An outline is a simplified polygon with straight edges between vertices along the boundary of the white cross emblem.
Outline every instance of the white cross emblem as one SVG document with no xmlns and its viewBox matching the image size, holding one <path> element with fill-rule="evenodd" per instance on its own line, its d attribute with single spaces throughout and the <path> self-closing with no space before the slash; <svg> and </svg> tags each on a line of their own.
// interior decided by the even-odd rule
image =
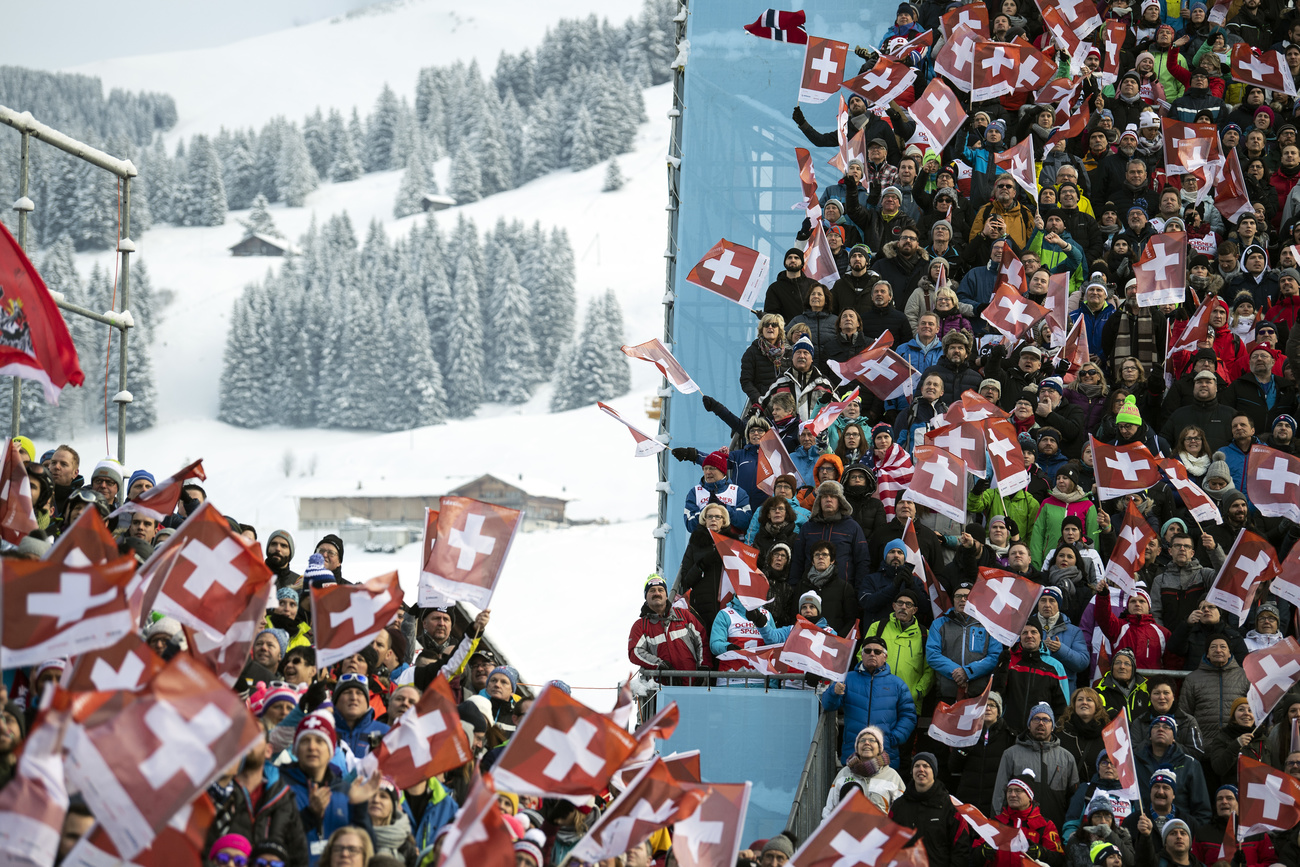
<svg viewBox="0 0 1300 867">
<path fill-rule="evenodd" d="M 1017 72 L 1016 87 L 1018 88 L 1027 83 L 1032 82 L 1040 76 L 1037 70 L 1037 61 L 1031 57 L 1028 62 L 1021 63 Z"/>
<path fill-rule="evenodd" d="M 1170 269 L 1180 264 L 1181 257 L 1176 253 L 1170 253 L 1168 248 L 1163 244 L 1158 245 L 1152 244 L 1151 248 L 1153 255 L 1152 259 L 1139 265 L 1140 269 L 1148 271 L 1157 282 L 1176 283 L 1178 278 Z"/>
<path fill-rule="evenodd" d="M 700 862 L 699 851 L 701 845 L 709 844 L 721 845 L 724 823 L 720 821 L 704 821 L 703 816 L 703 801 L 694 812 L 682 822 L 677 823 L 676 828 L 679 839 L 683 840 L 690 851 L 694 862 Z"/>
<path fill-rule="evenodd" d="M 987 445 L 989 451 L 995 455 L 1001 462 L 1006 463 L 1010 462 L 1007 456 L 1015 446 L 1010 439 L 1000 438 L 994 434 L 990 434 Z"/>
<path fill-rule="evenodd" d="M 973 829 L 987 842 L 991 845 L 995 845 L 1001 836 L 1001 830 L 987 821 L 973 821 L 971 824 Z"/>
<path fill-rule="evenodd" d="M 1022 153 L 1017 152 L 1013 157 L 1011 166 L 1009 172 L 1013 177 L 1014 180 L 1017 175 L 1023 176 L 1029 173 L 1029 165 L 1027 160 Z"/>
<path fill-rule="evenodd" d="M 57 627 L 61 628 L 67 624 L 83 620 L 87 611 L 112 602 L 117 594 L 111 589 L 95 595 L 91 591 L 91 575 L 83 573 L 61 573 L 58 593 L 30 593 L 27 598 L 28 614 L 32 616 L 57 617 Z"/>
<path fill-rule="evenodd" d="M 810 66 L 818 73 L 818 83 L 823 85 L 827 83 L 830 75 L 838 70 L 838 65 L 832 58 L 832 51 L 830 47 L 825 47 L 820 57 L 815 58 L 810 62 Z"/>
<path fill-rule="evenodd" d="M 1287 487 L 1300 481 L 1300 475 L 1294 474 L 1287 471 L 1288 462 L 1282 457 L 1276 457 L 1271 468 L 1260 468 L 1257 474 L 1260 479 L 1269 482 L 1269 495 L 1276 495 L 1284 493 Z"/>
<path fill-rule="evenodd" d="M 448 544 L 453 547 L 459 549 L 457 568 L 461 570 L 468 570 L 472 568 L 477 554 L 491 555 L 495 546 L 495 537 L 483 535 L 482 528 L 486 517 L 478 514 L 467 514 L 464 531 L 453 528 L 449 533 Z M 726 255 L 732 255 L 729 250 Z"/>
<path fill-rule="evenodd" d="M 959 71 L 968 66 L 972 65 L 974 60 L 975 42 L 973 38 L 969 36 L 954 46 L 955 71 Z"/>
<path fill-rule="evenodd" d="M 1275 658 L 1271 656 L 1265 656 L 1260 661 L 1260 666 L 1265 672 L 1265 676 L 1256 686 L 1263 696 L 1276 689 L 1284 691 L 1290 688 L 1300 670 L 1300 661 L 1293 659 L 1288 660 L 1284 665 L 1279 666 Z"/>
<path fill-rule="evenodd" d="M 1296 802 L 1294 797 L 1281 791 L 1281 780 L 1276 776 L 1270 773 L 1266 778 L 1264 784 L 1250 783 L 1247 788 L 1247 797 L 1261 801 L 1263 805 L 1263 811 L 1265 819 L 1276 820 L 1279 816 L 1281 806 L 1294 806 Z"/>
<path fill-rule="evenodd" d="M 738 584 L 748 588 L 753 586 L 753 577 L 754 573 L 742 557 L 731 555 L 725 555 L 722 560 L 725 569 L 732 571 L 736 574 Z"/>
<path fill-rule="evenodd" d="M 955 427 L 954 429 L 932 439 L 933 443 L 938 446 L 959 456 L 968 451 L 974 452 L 978 442 L 973 438 L 962 437 L 960 427 Z"/>
<path fill-rule="evenodd" d="M 214 584 L 218 584 L 232 595 L 243 586 L 246 580 L 245 573 L 233 565 L 233 561 L 245 550 L 234 538 L 226 537 L 214 548 L 210 548 L 197 539 L 190 539 L 178 554 L 193 565 L 193 570 L 182 585 L 186 592 L 201 600 Z"/>
<path fill-rule="evenodd" d="M 727 249 L 719 258 L 705 261 L 701 267 L 712 272 L 710 282 L 716 285 L 722 285 L 727 278 L 736 279 L 743 275 L 743 269 L 732 264 L 736 255 L 733 250 Z"/>
<path fill-rule="evenodd" d="M 232 721 L 216 704 L 208 704 L 191 720 L 187 720 L 171 705 L 159 699 L 144 715 L 144 722 L 149 729 L 162 743 L 140 766 L 141 774 L 156 791 L 172 780 L 178 770 L 184 773 L 193 785 L 202 785 L 217 767 L 216 756 L 209 747 L 230 729 Z"/>
<path fill-rule="evenodd" d="M 454 830 L 448 836 L 443 851 L 454 850 L 444 863 L 443 867 L 468 867 L 464 856 L 471 844 L 480 843 L 488 840 L 489 835 L 482 819 L 471 823 L 462 835 L 457 836 Z"/>
<path fill-rule="evenodd" d="M 929 110 L 926 115 L 932 123 L 941 122 L 945 128 L 952 122 L 949 109 L 952 105 L 952 100 L 945 94 L 937 94 L 929 103 Z"/>
<path fill-rule="evenodd" d="M 1000 75 L 1000 71 L 1002 67 L 1011 68 L 1016 64 L 1007 56 L 1006 50 L 999 46 L 994 48 L 993 52 L 991 56 L 981 61 L 981 66 L 986 69 L 992 69 L 990 75 L 995 79 Z"/>
<path fill-rule="evenodd" d="M 567 733 L 550 726 L 545 726 L 536 739 L 537 744 L 554 754 L 543 770 L 544 775 L 555 780 L 561 780 L 568 776 L 576 764 L 589 776 L 595 777 L 606 764 L 603 756 L 588 749 L 598 730 L 596 726 L 585 718 L 578 718 Z"/>
<path fill-rule="evenodd" d="M 383 740 L 391 755 L 404 747 L 410 750 L 411 759 L 415 767 L 419 768 L 429 763 L 432 757 L 429 740 L 448 730 L 445 714 L 437 710 L 419 716 L 412 706 L 402 716 L 398 724 Z"/>
<path fill-rule="evenodd" d="M 886 91 L 892 87 L 893 81 L 888 72 L 877 72 L 872 69 L 864 78 L 862 83 L 865 89 Z"/>
<path fill-rule="evenodd" d="M 1131 746 L 1128 730 L 1122 727 L 1117 727 L 1115 734 L 1115 739 L 1117 746 L 1114 751 L 1114 755 L 1110 757 L 1111 762 L 1118 770 L 1127 767 Z"/>
<path fill-rule="evenodd" d="M 938 460 L 933 460 L 922 465 L 921 469 L 932 479 L 932 485 L 937 492 L 942 494 L 949 482 L 955 484 L 959 481 L 957 476 L 948 466 L 946 461 Z"/>
<path fill-rule="evenodd" d="M 1115 67 L 1118 62 L 1118 51 L 1121 45 L 1117 42 L 1108 41 L 1106 43 L 1107 67 Z"/>
<path fill-rule="evenodd" d="M 128 653 L 119 667 L 115 668 L 102 657 L 96 658 L 90 674 L 90 680 L 98 691 L 135 690 L 145 669 L 143 661 L 134 653 Z"/>
<path fill-rule="evenodd" d="M 859 864 L 872 865 L 879 859 L 889 839 L 888 835 L 878 829 L 873 828 L 869 833 L 859 840 L 845 830 L 839 830 L 829 845 L 841 856 L 834 862 L 832 867 L 852 867 Z"/>
<path fill-rule="evenodd" d="M 1150 462 L 1144 459 L 1135 460 L 1126 452 L 1117 452 L 1116 457 L 1112 458 L 1108 456 L 1104 460 L 1108 466 L 1119 471 L 1126 481 L 1136 481 L 1138 477 L 1138 470 L 1149 470 L 1151 466 Z"/>
<path fill-rule="evenodd" d="M 1253 52 L 1247 51 L 1247 60 L 1240 64 L 1240 69 L 1249 73 L 1257 81 L 1263 81 L 1265 75 L 1275 74 L 1278 71 L 1272 65 L 1255 56 Z"/>
<path fill-rule="evenodd" d="M 974 729 L 976 722 L 983 717 L 986 709 L 984 705 L 978 704 L 970 704 L 964 708 L 957 722 L 957 727 L 964 731 L 970 731 Z"/>
<path fill-rule="evenodd" d="M 812 636 L 809 640 L 809 648 L 813 655 L 820 660 L 824 657 L 831 659 L 838 659 L 839 652 L 839 648 L 831 647 L 826 645 L 826 634 L 820 630 L 815 630 Z"/>
<path fill-rule="evenodd" d="M 626 848 L 631 841 L 633 832 L 638 823 L 655 827 L 665 826 L 677 807 L 677 802 L 671 799 L 657 807 L 652 806 L 650 802 L 644 799 L 638 801 L 629 811 L 627 815 L 617 817 L 608 821 L 600 836 L 601 843 L 607 848 Z"/>
<path fill-rule="evenodd" d="M 1259 551 L 1254 558 L 1239 557 L 1233 568 L 1244 576 L 1241 582 L 1242 590 L 1248 590 L 1257 581 L 1259 577 L 1271 564 L 1271 559 L 1265 551 Z"/>
<path fill-rule="evenodd" d="M 1120 540 L 1128 543 L 1127 548 L 1118 556 L 1130 563 L 1136 563 L 1138 558 L 1138 546 L 1144 539 L 1145 535 L 1140 528 L 1131 525 L 1123 528 L 1120 534 Z"/>
<path fill-rule="evenodd" d="M 1009 606 L 1017 610 L 1020 605 L 1020 599 L 1013 591 L 1015 584 L 1015 579 L 1009 576 L 1004 576 L 988 580 L 988 586 L 994 591 L 995 597 L 990 604 L 994 612 L 999 614 Z"/>
<path fill-rule="evenodd" d="M 966 25 L 973 31 L 980 31 L 982 27 L 980 23 L 968 10 L 964 9 L 960 11 L 956 24 L 959 26 Z"/>
<path fill-rule="evenodd" d="M 363 588 L 351 593 L 348 608 L 340 612 L 329 612 L 330 627 L 336 628 L 345 621 L 351 620 L 354 634 L 358 636 L 362 635 L 374 625 L 377 613 L 392 600 L 391 590 L 386 590 L 377 595 L 372 595 Z"/>
<path fill-rule="evenodd" d="M 1013 298 L 1007 295 L 1000 295 L 996 307 L 1008 310 L 1008 319 L 1012 325 L 1020 323 L 1028 324 L 1033 321 L 1033 317 L 1026 312 L 1027 304 L 1021 300 Z"/>
<path fill-rule="evenodd" d="M 868 380 L 873 381 L 877 378 L 883 376 L 891 380 L 895 374 L 892 363 L 888 357 L 883 357 L 879 359 L 872 359 L 864 362 L 858 372 L 859 375 L 865 375 Z"/>
<path fill-rule="evenodd" d="M 1058 0 L 1057 6 L 1065 13 L 1065 17 L 1067 21 L 1072 22 L 1076 21 L 1079 17 L 1077 10 L 1078 6 L 1082 4 L 1085 0 Z"/>
</svg>

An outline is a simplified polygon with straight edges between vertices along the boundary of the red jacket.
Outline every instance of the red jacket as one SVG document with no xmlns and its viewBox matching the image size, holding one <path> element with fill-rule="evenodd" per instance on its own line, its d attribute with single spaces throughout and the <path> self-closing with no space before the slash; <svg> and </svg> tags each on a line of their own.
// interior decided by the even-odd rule
<svg viewBox="0 0 1300 867">
<path fill-rule="evenodd" d="M 1225 827 L 1216 817 L 1213 821 L 1197 826 L 1193 838 L 1192 852 L 1203 864 L 1210 865 L 1221 859 L 1222 845 Z M 1272 865 L 1278 861 L 1270 836 L 1261 833 L 1249 836 L 1239 844 L 1239 850 L 1243 857 L 1246 867 Z"/>
<path fill-rule="evenodd" d="M 1044 855 L 1051 852 L 1064 857 L 1063 842 L 1057 829 L 1053 822 L 1043 817 L 1037 805 L 1032 804 L 1027 810 L 1013 810 L 1006 807 L 995 819 L 1014 829 L 1021 829 L 1029 843 L 1028 857 L 1044 861 Z M 981 840 L 980 848 L 985 858 L 985 867 L 1023 867 L 1021 853 L 1016 853 L 992 850 Z M 979 841 L 978 835 L 972 835 Z"/>
<path fill-rule="evenodd" d="M 628 657 L 633 664 L 646 669 L 691 670 L 710 668 L 711 661 L 708 645 L 708 634 L 692 612 L 679 608 L 669 608 L 667 617 L 653 614 L 644 604 L 640 616 L 631 628 L 628 644 Z"/>
<path fill-rule="evenodd" d="M 1297 319 L 1297 315 L 1300 311 L 1300 295 L 1287 296 L 1282 294 L 1277 301 L 1269 305 L 1264 311 L 1264 319 L 1276 323 L 1283 324 L 1289 329 L 1295 326 Z"/>
<path fill-rule="evenodd" d="M 1282 212 L 1289 194 L 1300 179 L 1300 172 L 1290 176 L 1286 175 L 1280 167 L 1270 176 L 1270 182 L 1278 196 L 1278 203 L 1277 210 L 1272 222 L 1275 229 L 1279 227 Z"/>
<path fill-rule="evenodd" d="M 1112 644 L 1112 652 L 1126 648 L 1133 651 L 1138 668 L 1160 669 L 1165 667 L 1164 660 L 1170 635 L 1169 630 L 1157 623 L 1149 613 L 1138 617 L 1127 612 L 1117 619 L 1109 604 L 1096 604 L 1094 608 L 1097 625 Z"/>
</svg>

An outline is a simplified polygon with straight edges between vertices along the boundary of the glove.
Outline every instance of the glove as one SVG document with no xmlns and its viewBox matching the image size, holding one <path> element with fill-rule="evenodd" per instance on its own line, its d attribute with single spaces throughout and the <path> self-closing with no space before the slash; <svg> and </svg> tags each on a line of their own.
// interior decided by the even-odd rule
<svg viewBox="0 0 1300 867">
<path fill-rule="evenodd" d="M 1070 365 L 1069 361 L 1063 359 L 1057 363 L 1054 368 L 1054 372 L 1059 376 L 1064 376 L 1069 370 Z"/>
<path fill-rule="evenodd" d="M 858 56 L 864 59 L 867 59 L 874 53 L 872 49 L 858 45 L 854 47 L 854 53 Z"/>
<path fill-rule="evenodd" d="M 693 463 L 698 463 L 698 449 L 687 447 L 671 448 L 671 453 L 674 458 L 682 462 Z"/>
<path fill-rule="evenodd" d="M 708 503 L 717 503 L 722 504 L 716 492 L 711 492 Z"/>
<path fill-rule="evenodd" d="M 768 622 L 768 618 L 765 612 L 761 608 L 748 611 L 746 615 L 748 620 L 760 628 L 766 626 Z"/>
<path fill-rule="evenodd" d="M 1008 530 L 1009 537 L 1014 539 L 1020 535 L 1018 524 L 1014 519 L 1006 515 L 1005 520 Z"/>
<path fill-rule="evenodd" d="M 989 353 L 989 359 L 999 361 L 1005 358 L 1007 353 L 1006 347 L 1003 344 L 999 343 L 993 346 Z"/>
<path fill-rule="evenodd" d="M 800 106 L 796 106 L 792 113 L 792 118 L 797 124 L 802 125 L 807 122 Z"/>
<path fill-rule="evenodd" d="M 702 395 L 703 407 L 710 413 L 716 412 L 722 405 L 715 399 L 707 395 Z"/>
<path fill-rule="evenodd" d="M 1155 380 L 1163 380 L 1163 366 L 1161 362 L 1154 362 L 1149 369 L 1148 378 L 1148 382 Z"/>
<path fill-rule="evenodd" d="M 990 484 L 987 478 L 978 480 L 971 493 L 978 495 L 989 489 Z"/>
<path fill-rule="evenodd" d="M 318 680 L 309 686 L 302 698 L 300 703 L 304 710 L 309 713 L 319 707 L 330 695 L 330 683 Z"/>
</svg>

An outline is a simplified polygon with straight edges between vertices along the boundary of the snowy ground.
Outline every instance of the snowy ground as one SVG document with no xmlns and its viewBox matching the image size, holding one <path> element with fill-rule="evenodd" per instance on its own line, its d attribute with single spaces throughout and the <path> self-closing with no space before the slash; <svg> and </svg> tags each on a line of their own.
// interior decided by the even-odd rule
<svg viewBox="0 0 1300 867">
<path fill-rule="evenodd" d="M 571 500 L 567 514 L 577 520 L 610 522 L 518 536 L 500 582 L 492 630 L 530 683 L 560 677 L 576 686 L 607 689 L 628 675 L 625 638 L 640 605 L 642 581 L 654 566 L 654 461 L 634 458 L 632 437 L 595 407 L 557 415 L 548 414 L 549 385 L 523 407 L 487 405 L 472 419 L 396 434 L 313 430 L 241 430 L 217 422 L 219 379 L 231 305 L 249 281 L 261 280 L 278 259 L 231 257 L 227 249 L 244 235 L 234 211 L 221 228 L 155 228 L 136 241 L 156 287 L 175 294 L 161 314 L 153 355 L 159 398 L 158 426 L 128 439 L 128 469 L 143 466 L 162 478 L 195 458 L 204 457 L 213 505 L 266 533 L 278 527 L 289 528 L 299 543 L 298 569 L 323 531 L 297 532 L 295 496 L 304 492 L 378 490 L 399 480 L 403 489 L 427 479 L 430 491 L 451 475 L 486 473 Z M 385 81 L 409 94 L 420 66 L 476 56 L 490 73 L 499 50 L 537 46 L 543 25 L 532 7 L 510 0 L 451 29 L 444 4 L 412 0 L 387 13 L 308 25 L 217 49 L 107 61 L 77 70 L 102 76 L 105 86 L 165 90 L 177 96 L 182 134 L 260 123 L 279 112 L 296 119 L 319 105 L 370 106 Z M 633 151 L 618 158 L 628 184 L 615 193 L 600 193 L 605 163 L 578 173 L 562 171 L 477 203 L 437 214 L 436 220 L 450 228 L 462 212 L 485 230 L 500 216 L 567 228 L 574 248 L 580 302 L 613 287 L 623 306 L 629 344 L 662 335 L 665 172 L 671 92 L 666 84 L 645 92 L 648 116 Z M 388 171 L 343 184 L 325 184 L 300 208 L 272 207 L 273 218 L 286 237 L 297 238 L 311 222 L 347 210 L 360 239 L 372 217 L 382 221 L 391 236 L 407 233 L 424 215 L 395 220 L 391 211 L 402 173 Z M 418 571 L 418 545 L 390 555 L 348 551 L 343 569 L 355 581 L 398 568 L 406 591 L 413 595 Z M 632 394 L 612 403 L 624 417 L 651 433 L 657 426 L 644 412 L 660 376 L 651 366 L 634 361 Z M 627 0 L 597 8 L 581 0 L 548 3 L 546 20 L 596 11 L 620 22 L 641 4 Z M 107 446 L 102 432 L 90 431 L 74 440 L 85 465 L 116 449 L 114 411 Z M 79 255 L 82 276 L 97 262 L 112 271 L 111 255 Z M 577 693 L 597 707 L 613 700 L 607 693 Z M 557 630 L 571 632 L 577 623 L 582 642 L 557 641 Z M 292 454 L 295 470 L 285 476 L 286 454 Z"/>
</svg>

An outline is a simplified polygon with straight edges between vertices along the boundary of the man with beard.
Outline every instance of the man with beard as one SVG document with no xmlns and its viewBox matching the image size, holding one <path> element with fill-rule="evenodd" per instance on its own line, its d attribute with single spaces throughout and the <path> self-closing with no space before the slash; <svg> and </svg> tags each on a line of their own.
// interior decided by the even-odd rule
<svg viewBox="0 0 1300 867">
<path fill-rule="evenodd" d="M 866 100 L 854 93 L 848 99 L 848 127 L 847 134 L 851 140 L 861 131 L 866 142 L 880 137 L 886 144 L 887 163 L 896 164 L 900 156 L 894 131 L 913 127 L 913 123 L 892 107 L 888 108 L 889 122 L 868 111 Z M 838 147 L 838 131 L 822 133 L 814 129 L 807 121 L 800 107 L 796 106 L 791 116 L 810 143 L 817 147 Z"/>
<path fill-rule="evenodd" d="M 922 388 L 927 377 L 933 374 L 941 380 L 944 389 L 940 398 L 945 404 L 960 399 L 961 394 L 967 390 L 978 391 L 982 378 L 977 370 L 968 362 L 972 341 L 968 332 L 961 330 L 954 330 L 943 337 L 944 354 L 932 367 L 922 372 Z"/>
<path fill-rule="evenodd" d="M 1034 213 L 1026 206 L 1018 201 L 1016 184 L 1009 174 L 1003 173 L 996 178 L 993 187 L 993 199 L 978 209 L 973 220 L 968 240 L 973 241 L 982 234 L 991 240 L 1003 236 L 1009 237 L 1018 249 L 1025 249 L 1035 231 Z M 994 225 L 986 230 L 991 221 Z"/>
<path fill-rule="evenodd" d="M 294 556 L 295 546 L 293 538 L 287 531 L 277 529 L 271 533 L 266 542 L 265 564 L 275 573 L 277 588 L 291 587 L 300 588 L 302 579 L 300 575 L 290 570 L 289 566 Z"/>
<path fill-rule="evenodd" d="M 808 291 L 818 283 L 803 273 L 805 259 L 802 251 L 797 248 L 790 248 L 783 259 L 784 267 L 767 289 L 763 309 L 763 314 L 779 314 L 787 324 L 805 310 Z"/>
<path fill-rule="evenodd" d="M 910 287 L 915 285 L 918 272 L 926 266 L 928 255 L 919 247 L 919 238 L 916 228 L 904 227 L 895 240 L 884 244 L 882 250 L 873 263 L 873 268 L 893 287 L 898 287 L 895 297 L 895 304 L 900 309 L 904 308 L 911 293 Z M 896 192 L 896 188 L 888 188 Z M 896 339 L 896 343 L 904 342 Z"/>
<path fill-rule="evenodd" d="M 876 488 L 876 479 L 863 465 L 850 465 L 844 472 L 841 480 L 844 487 L 844 496 L 853 509 L 852 517 L 862 528 L 864 537 L 870 540 L 885 526 L 887 520 L 882 503 L 874 495 Z"/>
<path fill-rule="evenodd" d="M 1270 447 L 1288 454 L 1295 454 L 1294 439 L 1296 427 L 1296 418 L 1288 414 L 1281 414 L 1274 421 L 1272 430 L 1268 437 L 1268 443 Z"/>
<path fill-rule="evenodd" d="M 851 248 L 848 255 L 849 270 L 842 274 L 831 290 L 832 309 L 842 312 L 847 309 L 857 310 L 861 321 L 863 311 L 869 308 L 872 286 L 879 279 L 879 275 L 868 270 L 868 263 L 872 253 L 864 243 Z"/>
</svg>

